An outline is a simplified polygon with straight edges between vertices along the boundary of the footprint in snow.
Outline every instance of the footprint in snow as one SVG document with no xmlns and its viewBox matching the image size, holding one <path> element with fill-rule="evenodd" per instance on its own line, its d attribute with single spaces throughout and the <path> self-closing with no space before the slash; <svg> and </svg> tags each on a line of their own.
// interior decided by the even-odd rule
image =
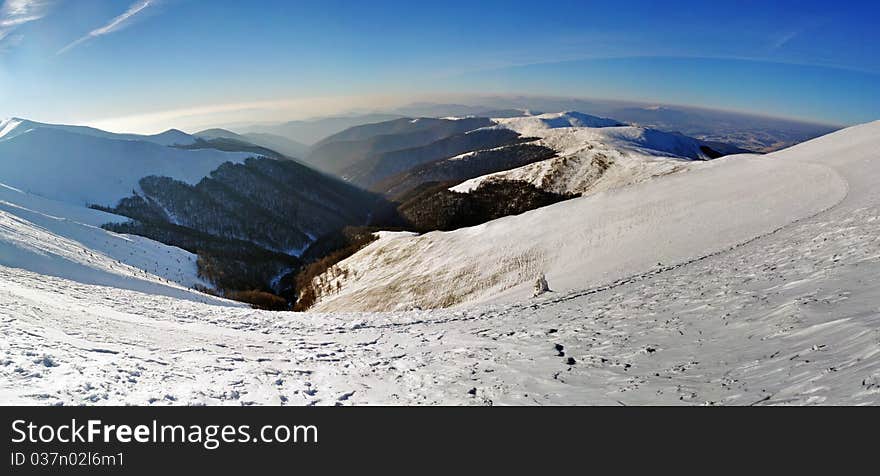
<svg viewBox="0 0 880 476">
<path fill-rule="evenodd" d="M 340 402 L 349 400 L 355 393 L 355 391 L 351 391 L 353 392 L 348 392 L 341 395 L 337 400 L 340 401 Z"/>
<path fill-rule="evenodd" d="M 43 365 L 48 368 L 57 367 L 60 365 L 50 356 L 46 355 L 41 358 L 34 361 L 34 363 Z"/>
</svg>

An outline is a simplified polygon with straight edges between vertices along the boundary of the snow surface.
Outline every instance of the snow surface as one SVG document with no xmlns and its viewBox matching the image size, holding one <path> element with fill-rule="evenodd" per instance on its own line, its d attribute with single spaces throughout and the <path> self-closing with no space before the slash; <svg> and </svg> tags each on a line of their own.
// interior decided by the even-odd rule
<svg viewBox="0 0 880 476">
<path fill-rule="evenodd" d="M 132 195 L 139 187 L 140 178 L 152 175 L 164 176 L 194 184 L 225 162 L 241 162 L 254 154 L 224 152 L 211 149 L 190 150 L 168 147 L 144 140 L 135 140 L 93 129 L 68 126 L 35 127 L 16 133 L 24 127 L 19 125 L 0 139 L 0 182 L 32 194 L 77 205 L 96 205 L 113 206 L 121 199 Z"/>
<path fill-rule="evenodd" d="M 696 170 L 577 200 L 459 232 L 412 237 L 388 235 L 352 258 L 359 261 L 372 248 L 392 247 L 382 266 L 396 267 L 398 245 L 422 254 L 426 265 L 446 259 L 469 259 L 475 265 L 505 271 L 522 265 L 514 259 L 499 263 L 505 245 L 520 240 L 541 251 L 580 242 L 588 256 L 602 258 L 593 248 L 628 249 L 635 257 L 623 266 L 633 265 L 652 248 L 658 260 L 627 276 L 590 285 L 590 277 L 601 278 L 601 260 L 576 259 L 570 265 L 555 263 L 570 275 L 547 273 L 552 292 L 539 298 L 471 305 L 455 309 L 377 313 L 273 313 L 208 305 L 172 297 L 77 282 L 0 265 L 0 402 L 11 404 L 229 404 L 233 405 L 492 404 L 690 404 L 880 404 L 880 193 L 876 186 L 880 173 L 880 122 L 852 128 L 767 157 L 737 157 L 703 165 Z M 439 274 L 434 289 L 458 285 Z M 671 258 L 684 247 L 692 248 L 686 259 Z M 474 246 L 477 252 L 450 249 L 455 244 Z M 565 279 L 578 283 L 576 289 L 566 291 Z M 711 218 L 709 209 L 731 221 Z M 391 287 L 380 289 L 387 297 L 396 292 Z M 678 206 L 684 195 L 692 207 Z M 657 229 L 638 225 L 646 219 Z M 482 243 L 500 239 L 495 248 Z M 455 237 L 468 233 L 469 242 Z"/>
</svg>

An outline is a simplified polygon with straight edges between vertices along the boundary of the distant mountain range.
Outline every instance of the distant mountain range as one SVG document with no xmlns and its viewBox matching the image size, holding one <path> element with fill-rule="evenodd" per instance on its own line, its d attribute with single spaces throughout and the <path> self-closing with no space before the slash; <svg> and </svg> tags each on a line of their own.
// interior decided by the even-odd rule
<svg viewBox="0 0 880 476">
<path fill-rule="evenodd" d="M 501 173 L 551 158 L 564 151 L 562 162 L 571 165 L 583 156 L 577 152 L 587 148 L 591 151 L 605 150 L 609 153 L 604 162 L 610 166 L 626 160 L 628 155 L 615 159 L 609 156 L 625 150 L 644 151 L 643 156 L 663 155 L 684 160 L 706 160 L 734 153 L 749 152 L 728 144 L 703 142 L 683 135 L 627 125 L 615 120 L 576 112 L 567 112 L 491 119 L 483 117 L 401 119 L 353 127 L 322 140 L 311 149 L 305 159 L 308 164 L 359 186 L 392 196 L 405 195 L 409 190 L 429 182 L 463 181 L 486 174 Z M 540 183 L 530 180 L 540 188 L 554 189 L 553 185 L 565 175 L 560 173 L 554 179 L 544 178 Z M 575 188 L 556 191 L 566 193 L 582 193 L 584 188 Z M 568 175 L 586 176 L 584 170 L 571 170 Z M 547 168 L 545 164 L 533 166 L 543 170 Z"/>
<path fill-rule="evenodd" d="M 276 124 L 260 124 L 231 126 L 224 132 L 243 136 L 255 143 L 270 145 L 270 141 L 282 137 L 300 145 L 311 146 L 333 135 L 350 128 L 364 125 L 381 123 L 400 119 L 421 117 L 432 118 L 459 117 L 469 116 L 474 117 L 515 117 L 523 114 L 524 110 L 508 108 L 491 108 L 478 106 L 452 105 L 425 103 L 418 103 L 384 112 L 361 113 L 293 121 Z M 284 147 L 276 143 L 274 149 L 284 153 Z M 210 129 L 202 132 L 214 133 L 224 129 Z M 263 134 L 270 138 L 259 138 Z M 301 157 L 293 153 L 292 157 Z"/>
<path fill-rule="evenodd" d="M 327 137 L 349 128 L 366 124 L 383 122 L 404 117 L 404 115 L 388 113 L 371 114 L 331 117 L 293 121 L 272 125 L 255 125 L 232 128 L 244 135 L 251 134 L 269 134 L 282 137 L 301 144 L 311 145 Z"/>
<path fill-rule="evenodd" d="M 627 123 L 670 132 L 678 132 L 707 142 L 726 143 L 742 149 L 763 153 L 775 151 L 837 130 L 838 126 L 719 110 L 682 106 L 673 106 L 615 101 L 542 97 L 516 97 L 500 96 L 472 99 L 481 103 L 476 105 L 421 102 L 374 113 L 362 113 L 269 125 L 246 126 L 232 129 L 244 132 L 266 132 L 307 144 L 312 144 L 350 127 L 408 117 L 478 117 L 509 118 L 525 114 L 538 115 L 543 111 L 581 111 L 591 115 L 609 117 Z"/>
<path fill-rule="evenodd" d="M 541 111 L 557 111 L 574 110 L 613 118 L 627 123 L 670 132 L 677 132 L 705 141 L 720 141 L 745 149 L 762 153 L 771 152 L 830 133 L 842 127 L 804 121 L 704 108 L 601 100 L 538 97 L 497 97 L 482 99 L 485 108 L 499 107 Z"/>
<path fill-rule="evenodd" d="M 427 118 L 403 118 L 380 123 L 356 126 L 326 138 L 313 146 L 306 158 L 307 163 L 327 172 L 345 176 L 347 171 L 360 165 L 363 160 L 374 160 L 383 154 L 423 147 L 443 139 L 492 125 L 491 119 L 485 118 L 467 118 L 459 120 Z"/>
</svg>

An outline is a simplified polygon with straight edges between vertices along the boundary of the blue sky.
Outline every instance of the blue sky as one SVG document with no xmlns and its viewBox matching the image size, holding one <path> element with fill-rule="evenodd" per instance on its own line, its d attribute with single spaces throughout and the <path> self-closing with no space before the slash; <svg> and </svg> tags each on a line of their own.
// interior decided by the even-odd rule
<svg viewBox="0 0 880 476">
<path fill-rule="evenodd" d="M 460 99 L 472 94 L 527 94 L 620 99 L 732 109 L 846 125 L 880 118 L 880 30 L 876 26 L 880 10 L 877 1 L 626 1 L 418 1 L 48 0 L 0 0 L 0 116 L 16 115 L 48 121 L 98 124 L 118 128 L 153 130 L 199 120 L 280 120 L 429 99 Z"/>
</svg>

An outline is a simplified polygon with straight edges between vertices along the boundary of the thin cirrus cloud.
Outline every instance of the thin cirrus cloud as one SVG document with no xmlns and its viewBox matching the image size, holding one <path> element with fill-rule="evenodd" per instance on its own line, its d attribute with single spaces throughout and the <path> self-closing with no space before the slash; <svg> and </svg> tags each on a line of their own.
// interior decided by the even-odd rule
<svg viewBox="0 0 880 476">
<path fill-rule="evenodd" d="M 781 36 L 775 40 L 771 46 L 771 50 L 775 51 L 785 46 L 801 34 L 801 31 L 790 31 Z"/>
<path fill-rule="evenodd" d="M 47 15 L 53 3 L 53 0 L 5 0 L 0 7 L 0 42 L 6 39 L 17 28 L 25 24 L 39 20 Z"/>
<path fill-rule="evenodd" d="M 140 0 L 130 6 L 127 11 L 111 20 L 105 25 L 91 31 L 84 36 L 72 42 L 57 52 L 59 56 L 91 40 L 119 31 L 126 27 L 140 14 L 157 4 L 158 0 Z"/>
</svg>

